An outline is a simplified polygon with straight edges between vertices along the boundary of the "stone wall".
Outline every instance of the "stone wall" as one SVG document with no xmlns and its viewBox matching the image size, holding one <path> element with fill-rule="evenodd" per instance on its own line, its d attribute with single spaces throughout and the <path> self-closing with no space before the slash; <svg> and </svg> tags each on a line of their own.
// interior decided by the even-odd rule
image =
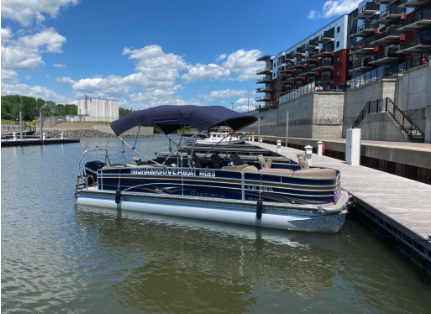
<svg viewBox="0 0 431 314">
<path fill-rule="evenodd" d="M 275 110 L 260 113 L 256 116 L 261 118 L 261 135 L 285 136 L 286 132 L 286 120 L 287 110 L 289 113 L 289 136 L 303 138 L 337 138 L 341 137 L 344 97 L 343 93 L 335 92 L 313 92 L 292 101 L 282 104 Z M 258 121 L 254 124 L 244 130 L 258 134 Z"/>
<path fill-rule="evenodd" d="M 369 101 L 373 101 L 387 97 L 394 99 L 395 95 L 396 81 L 395 79 L 385 79 L 383 80 L 377 81 L 350 91 L 345 93 L 344 113 L 343 124 L 342 137 L 345 138 L 347 129 L 351 128 L 357 118 L 367 103 Z"/>
<path fill-rule="evenodd" d="M 385 113 L 378 113 L 370 114 L 365 117 L 364 122 L 361 129 L 361 139 L 364 140 L 388 141 L 399 142 L 409 142 L 408 138 L 403 134 L 397 123 L 393 121 L 390 117 L 388 113 L 384 112 Z"/>
</svg>

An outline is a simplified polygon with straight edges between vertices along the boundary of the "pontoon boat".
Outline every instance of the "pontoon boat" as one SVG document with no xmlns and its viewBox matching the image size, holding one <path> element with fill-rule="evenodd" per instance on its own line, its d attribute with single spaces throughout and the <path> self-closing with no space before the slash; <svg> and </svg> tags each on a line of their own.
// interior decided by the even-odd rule
<svg viewBox="0 0 431 314">
<path fill-rule="evenodd" d="M 258 119 L 218 106 L 160 106 L 153 108 L 134 112 L 111 123 L 112 129 L 122 142 L 123 148 L 124 164 L 114 164 L 110 162 L 107 149 L 98 149 L 85 151 L 79 163 L 79 173 L 75 195 L 78 204 L 147 213 L 209 220 L 279 229 L 315 232 L 335 233 L 343 226 L 349 202 L 349 194 L 341 189 L 340 174 L 337 170 L 309 167 L 303 155 L 298 153 L 299 164 L 278 163 L 262 156 L 255 161 L 244 162 L 236 153 L 221 155 L 212 152 L 218 143 L 208 149 L 206 156 L 198 156 L 192 149 L 187 157 L 177 154 L 186 143 L 181 136 L 178 142 L 169 137 L 170 145 L 170 154 L 162 161 L 158 158 L 150 158 L 136 149 L 140 125 L 156 125 L 166 135 L 182 130 L 187 126 L 195 128 L 198 132 L 191 138 L 196 139 L 199 133 L 217 126 L 226 126 L 236 131 L 253 123 Z M 132 146 L 122 138 L 121 133 L 137 126 L 137 133 Z M 141 157 L 133 157 L 134 163 L 126 162 L 125 145 Z M 103 152 L 104 160 L 87 161 L 90 152 Z"/>
</svg>

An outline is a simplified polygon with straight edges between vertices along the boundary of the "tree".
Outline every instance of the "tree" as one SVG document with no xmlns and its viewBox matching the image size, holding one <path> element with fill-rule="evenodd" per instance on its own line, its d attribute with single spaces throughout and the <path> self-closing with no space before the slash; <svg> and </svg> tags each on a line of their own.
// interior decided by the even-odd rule
<svg viewBox="0 0 431 314">
<path fill-rule="evenodd" d="M 120 106 L 119 111 L 119 117 L 121 118 L 131 113 L 132 111 L 133 110 L 122 108 Z"/>
</svg>

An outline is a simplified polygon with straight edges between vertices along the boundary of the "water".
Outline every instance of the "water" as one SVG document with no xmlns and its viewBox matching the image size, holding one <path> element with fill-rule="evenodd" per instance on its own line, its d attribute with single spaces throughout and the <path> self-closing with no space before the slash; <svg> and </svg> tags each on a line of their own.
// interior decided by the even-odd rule
<svg viewBox="0 0 431 314">
<path fill-rule="evenodd" d="M 7 148 L 2 148 L 2 309 L 4 313 L 242 313 L 424 313 L 431 313 L 431 279 L 351 219 L 337 235 L 310 234 L 256 229 L 249 227 L 153 216 L 124 213 L 76 206 L 73 199 L 78 161 L 83 151 L 96 145 L 108 147 L 113 161 L 121 162 L 121 148 L 117 139 L 85 139 L 79 144 Z M 155 151 L 165 144 L 157 138 L 144 139 L 146 148 Z"/>
</svg>

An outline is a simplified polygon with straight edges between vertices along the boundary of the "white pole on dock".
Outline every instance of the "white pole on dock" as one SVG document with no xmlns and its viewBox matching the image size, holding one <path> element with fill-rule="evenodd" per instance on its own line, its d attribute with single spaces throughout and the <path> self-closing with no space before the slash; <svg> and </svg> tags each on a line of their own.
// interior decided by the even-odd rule
<svg viewBox="0 0 431 314">
<path fill-rule="evenodd" d="M 64 139 L 64 132 L 62 132 L 61 135 L 61 139 Z"/>
<path fill-rule="evenodd" d="M 43 133 L 43 125 L 42 118 L 43 120 L 42 112 L 42 108 L 40 108 L 40 140 L 42 141 L 44 140 Z"/>
<path fill-rule="evenodd" d="M 312 151 L 313 147 L 309 145 L 308 145 L 304 147 L 305 151 L 305 157 L 307 161 L 309 166 L 312 166 Z"/>
<path fill-rule="evenodd" d="M 22 115 L 22 111 L 20 111 L 19 114 L 20 131 L 20 139 L 23 139 L 23 130 Z"/>
<path fill-rule="evenodd" d="M 261 121 L 261 117 L 259 117 L 258 120 L 258 142 L 260 142 L 260 129 Z"/>
<path fill-rule="evenodd" d="M 276 152 L 279 154 L 281 154 L 281 140 L 277 140 Z"/>
<path fill-rule="evenodd" d="M 316 144 L 318 144 L 318 156 L 322 156 L 323 154 L 323 142 L 320 141 Z"/>
<path fill-rule="evenodd" d="M 13 132 L 13 141 L 17 141 L 17 133 L 15 132 Z"/>
<path fill-rule="evenodd" d="M 288 136 L 289 120 L 289 111 L 287 111 L 286 116 L 286 134 L 285 147 L 288 147 Z"/>
</svg>

